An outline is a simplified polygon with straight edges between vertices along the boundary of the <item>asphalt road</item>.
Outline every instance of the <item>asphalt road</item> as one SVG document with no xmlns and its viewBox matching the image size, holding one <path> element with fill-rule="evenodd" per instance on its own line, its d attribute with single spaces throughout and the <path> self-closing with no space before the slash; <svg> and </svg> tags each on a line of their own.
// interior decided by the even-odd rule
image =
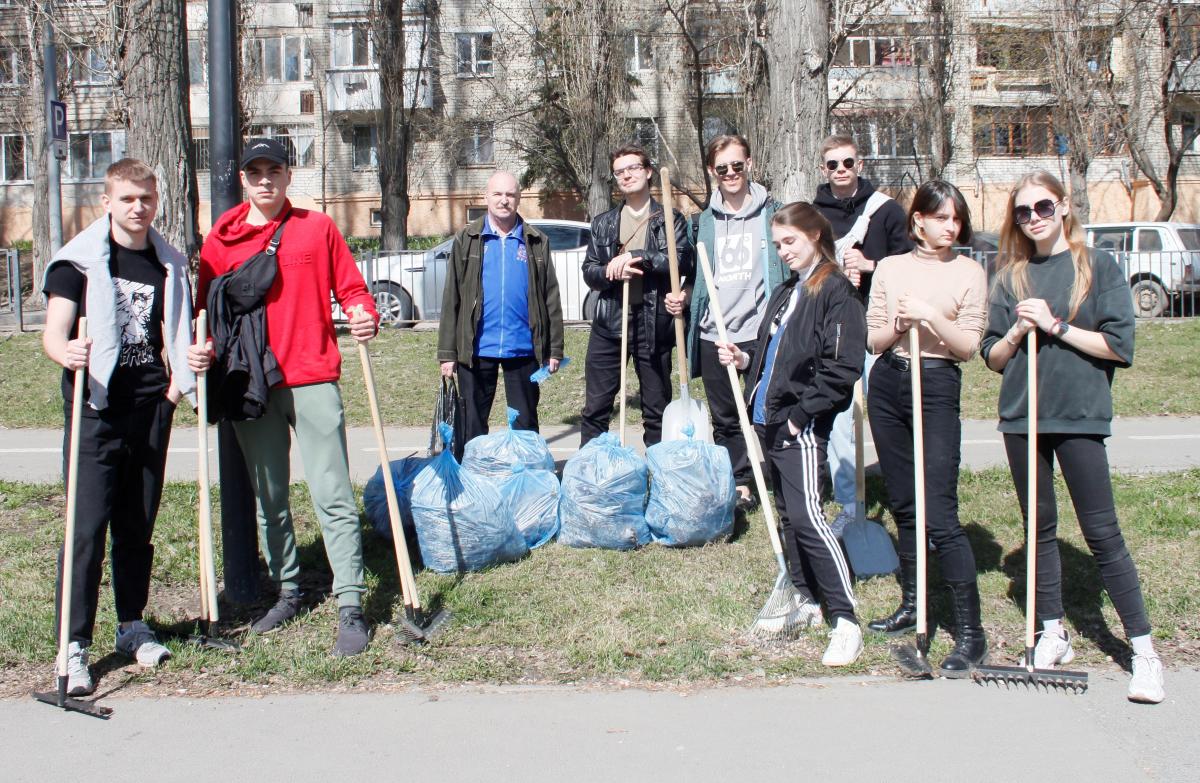
<svg viewBox="0 0 1200 783">
<path fill-rule="evenodd" d="M 1150 417 L 1116 419 L 1108 450 L 1113 469 L 1120 472 L 1146 472 L 1171 471 L 1200 466 L 1200 417 Z M 30 429 L 0 429 L 0 478 L 34 482 L 61 480 L 62 430 Z M 964 467 L 975 469 L 1006 464 L 1001 435 L 995 430 L 995 420 L 968 420 L 963 422 L 962 454 Z M 195 428 L 177 428 L 173 433 L 168 462 L 168 478 L 174 480 L 191 480 L 197 475 L 197 432 Z M 348 449 L 353 480 L 364 483 L 379 467 L 373 429 L 352 427 L 348 433 Z M 392 458 L 425 452 L 428 442 L 428 428 L 389 428 L 385 434 Z M 579 439 L 578 428 L 559 426 L 542 428 L 556 460 L 565 460 L 577 450 Z M 297 448 L 293 445 L 292 460 L 293 480 L 303 479 L 303 466 Z M 216 476 L 215 431 L 213 427 L 210 437 L 210 460 L 212 475 Z M 632 427 L 627 439 L 640 449 L 641 430 Z M 875 461 L 874 445 L 868 438 L 866 452 L 868 466 Z"/>
<path fill-rule="evenodd" d="M 956 781 L 1200 781 L 1200 671 L 1168 672 L 1168 701 L 1154 707 L 1125 701 L 1126 674 L 1093 674 L 1089 692 L 1079 695 L 984 687 L 961 681 L 905 682 L 891 678 L 815 679 L 778 687 L 727 687 L 694 691 L 566 688 L 466 688 L 388 693 L 269 695 L 256 699 L 106 698 L 115 713 L 107 723 L 24 699 L 0 701 L 0 754 L 5 782 L 75 778 L 328 781 L 359 778 L 443 781 L 734 781 L 805 780 L 919 782 Z"/>
</svg>

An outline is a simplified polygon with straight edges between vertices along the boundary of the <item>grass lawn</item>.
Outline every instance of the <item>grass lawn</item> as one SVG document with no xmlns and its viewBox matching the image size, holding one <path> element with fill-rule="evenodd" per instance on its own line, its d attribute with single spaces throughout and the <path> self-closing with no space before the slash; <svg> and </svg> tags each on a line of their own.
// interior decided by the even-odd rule
<svg viewBox="0 0 1200 783">
<path fill-rule="evenodd" d="M 1114 388 L 1116 414 L 1122 416 L 1173 415 L 1200 415 L 1200 363 L 1194 360 L 1195 347 L 1200 344 L 1200 319 L 1138 324 L 1135 366 L 1117 373 Z M 401 426 L 428 426 L 437 390 L 436 332 L 390 329 L 372 343 L 372 358 L 386 424 Z M 41 354 L 39 334 L 0 336 L 0 427 L 62 427 L 62 403 L 59 388 L 60 371 Z M 543 424 L 576 424 L 584 402 L 584 362 L 589 331 L 585 329 L 566 330 L 566 353 L 573 362 L 544 386 L 539 412 Z M 994 419 L 1000 378 L 977 359 L 965 365 L 962 406 L 964 418 Z M 340 340 L 343 357 L 343 393 L 350 425 L 371 426 L 357 353 L 353 342 L 344 337 Z M 502 387 L 493 410 L 493 422 L 502 425 L 504 408 Z M 181 412 L 180 426 L 194 425 L 191 412 Z M 630 423 L 640 423 L 640 412 L 635 404 L 630 410 Z M 692 394 L 703 397 L 702 383 L 692 383 Z M 631 391 L 636 389 L 636 377 L 630 372 Z"/>
<path fill-rule="evenodd" d="M 332 600 L 315 600 L 310 612 L 274 635 L 244 638 L 241 654 L 202 651 L 171 640 L 175 659 L 161 671 L 143 672 L 110 654 L 114 617 L 107 573 L 102 586 L 95 663 L 102 674 L 101 691 L 124 686 L 127 692 L 213 694 L 296 688 L 338 689 L 476 682 L 687 684 L 742 681 L 766 684 L 795 676 L 831 673 L 818 664 L 828 636 L 823 628 L 787 644 L 755 644 L 741 637 L 774 583 L 774 561 L 758 514 L 733 542 L 684 551 L 652 546 L 633 552 L 575 550 L 553 543 L 514 564 L 459 578 L 425 572 L 418 577 L 425 598 L 444 602 L 455 614 L 451 623 L 430 645 L 417 649 L 398 646 L 389 622 L 398 600 L 392 551 L 367 530 L 368 593 L 365 608 L 376 635 L 367 653 L 349 661 L 331 658 L 336 611 Z M 1200 470 L 1148 477 L 1116 477 L 1117 502 L 1127 540 L 1137 562 L 1160 650 L 1171 666 L 1200 664 L 1200 598 L 1194 566 L 1200 561 Z M 59 486 L 0 483 L 0 695 L 16 696 L 34 685 L 49 685 L 54 653 L 52 585 L 63 500 Z M 962 515 L 979 561 L 984 619 L 995 661 L 1012 661 L 1023 648 L 1024 557 L 1019 515 L 1007 473 L 994 470 L 961 475 Z M 157 628 L 188 631 L 197 611 L 194 485 L 168 485 L 155 537 L 156 553 L 149 619 Z M 1123 633 L 1059 486 L 1066 605 L 1081 668 L 1106 668 L 1126 658 Z M 292 489 L 307 591 L 318 596 L 330 583 L 315 517 L 304 489 Z M 857 587 L 863 621 L 891 611 L 899 595 L 893 579 L 874 579 Z M 847 674 L 896 673 L 883 638 L 869 635 L 865 653 Z M 936 573 L 931 577 L 934 615 L 946 623 L 948 610 Z M 949 649 L 949 636 L 940 631 L 933 645 L 935 661 Z M 226 612 L 226 618 L 241 629 L 252 614 Z"/>
</svg>

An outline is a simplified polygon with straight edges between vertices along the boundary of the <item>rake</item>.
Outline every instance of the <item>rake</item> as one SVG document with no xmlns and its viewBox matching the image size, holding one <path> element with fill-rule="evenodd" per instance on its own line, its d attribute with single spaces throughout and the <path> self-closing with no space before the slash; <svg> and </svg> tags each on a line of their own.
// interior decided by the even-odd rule
<svg viewBox="0 0 1200 783">
<path fill-rule="evenodd" d="M 745 405 L 736 405 L 743 437 L 747 446 L 751 466 L 772 547 L 779 567 L 779 573 L 771 593 L 749 629 L 748 635 L 762 639 L 793 639 L 797 632 L 807 627 L 807 621 L 801 621 L 794 611 L 802 601 L 802 597 L 791 582 L 783 552 L 773 505 L 767 493 L 765 479 L 762 472 L 762 456 L 759 441 L 750 423 Z M 728 342 L 725 322 L 718 297 L 714 296 L 709 299 L 720 341 Z M 698 259 L 709 289 L 717 290 L 704 244 L 697 244 Z M 731 365 L 726 365 L 735 400 L 742 396 L 736 369 Z"/>
<path fill-rule="evenodd" d="M 1037 345 L 1036 328 L 1027 332 L 1027 373 L 1028 425 L 1026 531 L 1027 568 L 1026 581 L 1026 625 L 1024 666 L 980 665 L 973 671 L 972 678 L 983 686 L 992 681 L 1009 687 L 1013 685 L 1068 689 L 1075 693 L 1084 693 L 1088 685 L 1088 673 L 1051 669 L 1036 669 L 1034 663 L 1037 535 L 1037 485 L 1038 463 L 1037 438 L 1038 393 L 1037 384 Z"/>
<path fill-rule="evenodd" d="M 444 608 L 432 613 L 426 612 L 421 605 L 402 521 L 384 433 L 370 356 L 365 344 L 359 342 L 358 349 L 375 433 L 387 503 L 404 607 L 404 616 L 396 618 L 399 635 L 403 642 L 419 644 L 428 641 L 449 619 L 450 613 Z M 363 312 L 361 305 L 356 309 L 360 316 Z"/>
<path fill-rule="evenodd" d="M 67 695 L 68 681 L 67 669 L 70 639 L 75 527 L 77 506 L 79 446 L 84 386 L 88 382 L 86 365 L 74 371 L 74 382 L 68 463 L 64 545 L 62 561 L 62 582 L 59 612 L 59 643 L 56 663 L 57 685 L 56 691 L 31 693 L 36 700 L 69 711 L 77 712 L 102 719 L 109 719 L 113 709 Z M 77 336 L 79 340 L 87 340 L 87 318 L 82 316 L 78 321 Z"/>
</svg>

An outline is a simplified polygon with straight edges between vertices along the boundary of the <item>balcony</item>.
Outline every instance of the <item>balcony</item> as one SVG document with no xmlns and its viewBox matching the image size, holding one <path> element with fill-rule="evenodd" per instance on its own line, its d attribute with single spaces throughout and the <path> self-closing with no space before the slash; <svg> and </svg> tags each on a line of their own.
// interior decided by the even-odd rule
<svg viewBox="0 0 1200 783">
<path fill-rule="evenodd" d="M 379 72 L 377 68 L 333 68 L 327 70 L 325 75 L 326 97 L 326 109 L 331 112 L 367 112 L 379 110 L 382 106 Z M 417 90 L 415 108 L 432 108 L 432 91 L 429 85 L 429 70 L 405 69 L 405 106 L 412 105 L 413 92 Z"/>
</svg>

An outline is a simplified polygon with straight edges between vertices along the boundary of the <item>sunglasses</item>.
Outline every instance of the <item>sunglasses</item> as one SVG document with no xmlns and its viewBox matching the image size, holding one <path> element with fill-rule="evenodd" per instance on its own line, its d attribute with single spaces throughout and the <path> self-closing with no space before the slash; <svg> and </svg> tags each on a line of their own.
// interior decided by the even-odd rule
<svg viewBox="0 0 1200 783">
<path fill-rule="evenodd" d="M 841 166 L 848 170 L 852 169 L 856 164 L 856 159 L 851 156 L 840 161 L 836 160 L 825 160 L 825 167 L 830 171 L 836 171 Z"/>
<path fill-rule="evenodd" d="M 724 176 L 731 171 L 736 174 L 740 174 L 745 171 L 746 161 L 735 161 L 729 164 L 720 164 L 713 167 L 715 173 L 719 176 Z"/>
<path fill-rule="evenodd" d="M 1033 206 L 1025 205 L 1021 205 L 1013 207 L 1013 220 L 1016 225 L 1024 225 L 1030 222 L 1035 212 L 1039 218 L 1046 219 L 1050 219 L 1055 215 L 1056 209 L 1061 200 L 1057 201 L 1053 201 L 1049 199 L 1038 200 Z"/>
</svg>

